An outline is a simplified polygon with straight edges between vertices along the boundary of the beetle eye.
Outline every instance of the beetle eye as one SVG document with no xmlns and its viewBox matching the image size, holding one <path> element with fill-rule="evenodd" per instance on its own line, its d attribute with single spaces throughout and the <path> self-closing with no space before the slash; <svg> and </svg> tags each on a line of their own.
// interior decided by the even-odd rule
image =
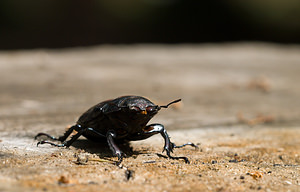
<svg viewBox="0 0 300 192">
<path fill-rule="evenodd" d="M 154 106 L 150 106 L 146 108 L 147 113 L 148 112 L 152 112 L 156 110 L 156 107 Z"/>
</svg>

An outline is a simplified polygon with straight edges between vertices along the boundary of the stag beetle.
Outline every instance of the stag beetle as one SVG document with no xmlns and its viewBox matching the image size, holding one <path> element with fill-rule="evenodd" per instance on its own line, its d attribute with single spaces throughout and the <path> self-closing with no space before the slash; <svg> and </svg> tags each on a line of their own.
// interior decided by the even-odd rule
<svg viewBox="0 0 300 192">
<path fill-rule="evenodd" d="M 115 99 L 104 101 L 92 107 L 80 116 L 76 124 L 69 128 L 64 134 L 64 135 L 57 138 L 45 133 L 39 133 L 34 137 L 36 139 L 41 136 L 45 136 L 52 140 L 56 140 L 62 142 L 62 144 L 58 144 L 45 140 L 40 141 L 36 144 L 50 144 L 57 147 L 68 147 L 82 135 L 88 139 L 95 141 L 104 141 L 106 140 L 111 150 L 118 158 L 118 165 L 122 162 L 124 154 L 119 148 L 116 143 L 121 143 L 138 140 L 144 140 L 156 134 L 160 133 L 164 139 L 165 143 L 163 151 L 166 151 L 167 156 L 172 159 L 183 159 L 186 163 L 190 163 L 187 157 L 175 157 L 170 154 L 174 148 L 180 148 L 189 145 L 197 147 L 195 144 L 189 142 L 183 145 L 177 146 L 171 142 L 169 137 L 163 125 L 158 123 L 147 125 L 147 124 L 152 117 L 157 114 L 161 108 L 168 108 L 170 105 L 182 101 L 178 99 L 169 103 L 169 104 L 160 106 L 156 105 L 146 98 L 139 96 L 123 96 Z M 78 132 L 69 140 L 65 141 L 74 130 Z"/>
</svg>

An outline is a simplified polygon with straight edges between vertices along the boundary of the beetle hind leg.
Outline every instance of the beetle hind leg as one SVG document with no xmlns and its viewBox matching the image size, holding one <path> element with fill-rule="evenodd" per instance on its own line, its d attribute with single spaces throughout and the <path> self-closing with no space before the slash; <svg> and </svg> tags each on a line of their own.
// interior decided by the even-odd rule
<svg viewBox="0 0 300 192">
<path fill-rule="evenodd" d="M 41 144 L 49 144 L 53 146 L 59 147 L 63 147 L 66 145 L 62 144 L 56 144 L 49 141 L 43 140 L 44 141 L 39 141 L 37 144 L 37 146 Z"/>
<path fill-rule="evenodd" d="M 79 127 L 81 125 L 75 125 L 71 127 L 64 133 L 64 135 L 57 138 L 46 133 L 42 133 L 42 132 L 37 134 L 37 135 L 33 138 L 38 139 L 38 137 L 43 136 L 45 136 L 50 139 L 56 141 L 60 141 L 62 142 L 66 140 L 73 131 L 74 129 Z"/>
<path fill-rule="evenodd" d="M 62 144 L 56 144 L 52 142 L 46 140 L 40 141 L 37 143 L 37 146 L 41 144 L 49 144 L 53 146 L 60 147 L 68 147 L 76 140 L 86 131 L 88 130 L 88 128 L 79 130 L 77 133 L 78 134 L 73 135 L 70 140 L 66 141 L 65 141 L 66 139 L 72 132 L 76 126 L 77 128 L 78 126 L 79 125 L 75 125 L 73 126 L 62 136 L 55 140 L 57 140 L 62 141 L 60 140 L 64 141 Z M 42 135 L 46 135 L 46 136 L 49 134 L 45 134 L 41 133 L 36 136 Z"/>
<path fill-rule="evenodd" d="M 41 133 L 43 132 L 39 133 L 34 137 L 35 140 L 39 139 L 37 138 L 41 136 L 46 136 L 48 138 L 52 140 L 57 140 L 59 139 L 46 133 Z"/>
</svg>

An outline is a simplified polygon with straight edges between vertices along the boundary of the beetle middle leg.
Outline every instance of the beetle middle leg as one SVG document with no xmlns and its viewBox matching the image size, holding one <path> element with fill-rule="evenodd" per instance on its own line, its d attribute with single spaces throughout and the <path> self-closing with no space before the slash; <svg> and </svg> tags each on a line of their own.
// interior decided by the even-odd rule
<svg viewBox="0 0 300 192">
<path fill-rule="evenodd" d="M 114 141 L 114 138 L 116 138 L 116 133 L 112 130 L 107 132 L 107 140 L 109 147 L 113 153 L 115 155 L 119 158 L 118 159 L 117 165 L 120 165 L 123 159 L 124 154 L 125 155 L 116 144 Z"/>
</svg>

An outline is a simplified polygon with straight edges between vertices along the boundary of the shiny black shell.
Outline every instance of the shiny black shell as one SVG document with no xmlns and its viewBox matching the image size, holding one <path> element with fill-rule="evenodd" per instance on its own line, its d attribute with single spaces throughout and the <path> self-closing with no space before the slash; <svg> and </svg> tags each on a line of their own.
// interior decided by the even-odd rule
<svg viewBox="0 0 300 192">
<path fill-rule="evenodd" d="M 83 135 L 87 138 L 96 141 L 100 141 L 106 139 L 105 136 L 108 131 L 111 130 L 115 131 L 116 135 L 116 140 L 130 140 L 131 136 L 141 133 L 143 129 L 150 120 L 161 108 L 157 105 L 156 105 L 149 100 L 143 97 L 139 96 L 123 96 L 115 99 L 109 100 L 104 101 L 92 107 L 80 116 L 77 122 L 78 127 L 77 130 L 87 128 L 92 128 L 96 131 L 104 136 L 102 137 L 98 135 L 93 132 L 89 131 L 84 132 Z"/>
</svg>

